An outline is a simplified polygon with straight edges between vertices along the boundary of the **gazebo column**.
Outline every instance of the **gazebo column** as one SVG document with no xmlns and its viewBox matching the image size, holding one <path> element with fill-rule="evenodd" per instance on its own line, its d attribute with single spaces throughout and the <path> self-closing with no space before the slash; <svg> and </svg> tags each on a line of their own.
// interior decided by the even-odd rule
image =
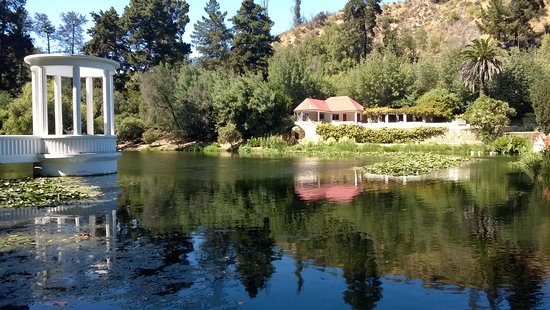
<svg viewBox="0 0 550 310">
<path fill-rule="evenodd" d="M 54 76 L 54 102 L 55 124 L 55 134 L 58 135 L 63 135 L 63 129 L 62 106 L 62 81 L 61 76 Z"/>
<path fill-rule="evenodd" d="M 403 122 L 406 123 L 407 123 L 407 114 L 403 114 Z"/>
<path fill-rule="evenodd" d="M 389 123 L 389 114 L 385 114 L 385 123 Z"/>
<path fill-rule="evenodd" d="M 42 67 L 38 67 L 38 75 L 37 73 L 38 79 L 38 95 L 39 125 L 40 135 L 48 135 L 48 121 L 47 98 L 47 83 L 46 70 Z"/>
<path fill-rule="evenodd" d="M 112 129 L 114 126 L 112 119 L 111 108 L 113 101 L 112 80 L 112 76 L 108 70 L 104 70 L 103 73 L 103 115 L 104 135 L 109 136 L 114 134 Z"/>
<path fill-rule="evenodd" d="M 40 135 L 39 119 L 40 121 L 39 106 L 39 99 L 38 95 L 39 95 L 38 75 L 39 67 L 35 66 L 31 66 L 32 96 L 32 121 L 33 135 Z"/>
<path fill-rule="evenodd" d="M 81 91 L 80 70 L 80 66 L 73 66 L 72 71 L 73 85 L 72 89 L 73 113 L 73 135 L 81 135 L 82 131 L 81 116 Z"/>
<path fill-rule="evenodd" d="M 94 133 L 94 119 L 93 110 L 94 112 L 93 105 L 93 80 L 91 77 L 87 77 L 86 80 L 86 94 L 87 116 L 87 134 L 89 135 L 93 135 Z"/>
<path fill-rule="evenodd" d="M 110 71 L 109 70 L 110 98 L 110 109 L 109 107 L 110 115 L 110 129 L 111 135 L 115 135 L 114 113 L 114 91 L 113 78 L 114 72 Z"/>
</svg>

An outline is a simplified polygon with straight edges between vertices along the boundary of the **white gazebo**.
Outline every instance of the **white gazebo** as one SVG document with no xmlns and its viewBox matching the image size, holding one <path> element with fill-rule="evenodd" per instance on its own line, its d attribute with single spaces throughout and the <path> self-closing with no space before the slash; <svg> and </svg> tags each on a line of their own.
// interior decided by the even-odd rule
<svg viewBox="0 0 550 310">
<path fill-rule="evenodd" d="M 80 175 L 94 175 L 114 173 L 117 171 L 117 160 L 121 153 L 116 151 L 116 137 L 114 131 L 114 100 L 113 77 L 115 70 L 120 66 L 117 62 L 102 58 L 80 55 L 48 54 L 38 54 L 25 57 L 25 62 L 30 65 L 32 76 L 32 136 L 6 136 L 0 137 L 0 163 L 36 162 L 39 169 L 38 173 L 47 176 Z M 104 129 L 102 134 L 97 134 L 94 127 L 93 86 L 94 79 L 102 79 L 103 99 L 102 111 Z M 72 84 L 72 128 L 63 128 L 62 101 L 62 93 L 61 88 L 62 78 L 70 78 L 67 82 Z M 50 133 L 48 127 L 49 121 L 48 114 L 47 77 L 53 78 L 54 84 L 54 115 L 55 133 Z M 86 126 L 85 134 L 83 134 L 81 117 L 82 109 L 81 80 L 85 80 Z"/>
</svg>

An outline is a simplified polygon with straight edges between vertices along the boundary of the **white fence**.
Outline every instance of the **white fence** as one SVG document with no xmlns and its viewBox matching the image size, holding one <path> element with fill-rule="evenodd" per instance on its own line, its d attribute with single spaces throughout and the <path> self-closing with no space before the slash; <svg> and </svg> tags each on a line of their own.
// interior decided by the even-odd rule
<svg viewBox="0 0 550 310">
<path fill-rule="evenodd" d="M 83 154 L 94 153 L 111 153 L 116 151 L 116 137 L 112 136 L 49 136 L 45 137 L 25 135 L 11 135 L 7 136 L 0 136 L 0 164 L 21 163 L 29 163 L 38 161 L 38 155 L 44 154 L 61 155 Z"/>
<path fill-rule="evenodd" d="M 0 136 L 0 164 L 11 163 L 20 163 L 33 162 L 37 161 L 37 155 L 43 153 L 43 146 L 41 137 L 37 136 L 19 135 L 11 135 L 9 136 Z"/>
</svg>

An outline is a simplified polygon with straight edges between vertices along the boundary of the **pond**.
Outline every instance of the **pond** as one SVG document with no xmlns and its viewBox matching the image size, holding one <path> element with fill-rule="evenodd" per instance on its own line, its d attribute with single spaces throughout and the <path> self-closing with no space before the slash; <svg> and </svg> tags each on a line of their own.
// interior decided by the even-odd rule
<svg viewBox="0 0 550 310">
<path fill-rule="evenodd" d="M 32 309 L 109 309 L 132 308 L 159 309 L 347 309 L 424 309 L 428 307 L 453 309 L 482 308 L 550 309 L 550 188 L 535 184 L 509 168 L 510 158 L 482 158 L 460 168 L 452 169 L 421 179 L 372 178 L 355 173 L 352 167 L 364 165 L 369 159 L 253 158 L 196 155 L 183 153 L 153 153 L 127 152 L 120 158 L 118 175 L 84 178 L 83 183 L 100 186 L 104 194 L 96 202 L 46 209 L 0 210 L 0 306 L 19 306 Z"/>
</svg>

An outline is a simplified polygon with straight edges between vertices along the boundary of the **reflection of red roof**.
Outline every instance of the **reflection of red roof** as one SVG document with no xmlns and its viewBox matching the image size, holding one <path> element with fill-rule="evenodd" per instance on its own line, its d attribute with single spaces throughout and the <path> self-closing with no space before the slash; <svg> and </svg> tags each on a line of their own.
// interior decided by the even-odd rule
<svg viewBox="0 0 550 310">
<path fill-rule="evenodd" d="M 304 201 L 313 201 L 318 200 L 325 199 L 332 202 L 348 202 L 361 193 L 362 189 L 351 184 L 325 184 L 323 185 L 296 185 L 295 190 L 296 194 Z"/>
<path fill-rule="evenodd" d="M 332 112 L 347 112 L 364 111 L 363 107 L 353 99 L 347 96 L 340 96 L 338 97 L 331 97 L 326 100 L 322 100 L 307 98 L 294 109 L 294 112 L 301 111 L 309 111 Z"/>
</svg>

